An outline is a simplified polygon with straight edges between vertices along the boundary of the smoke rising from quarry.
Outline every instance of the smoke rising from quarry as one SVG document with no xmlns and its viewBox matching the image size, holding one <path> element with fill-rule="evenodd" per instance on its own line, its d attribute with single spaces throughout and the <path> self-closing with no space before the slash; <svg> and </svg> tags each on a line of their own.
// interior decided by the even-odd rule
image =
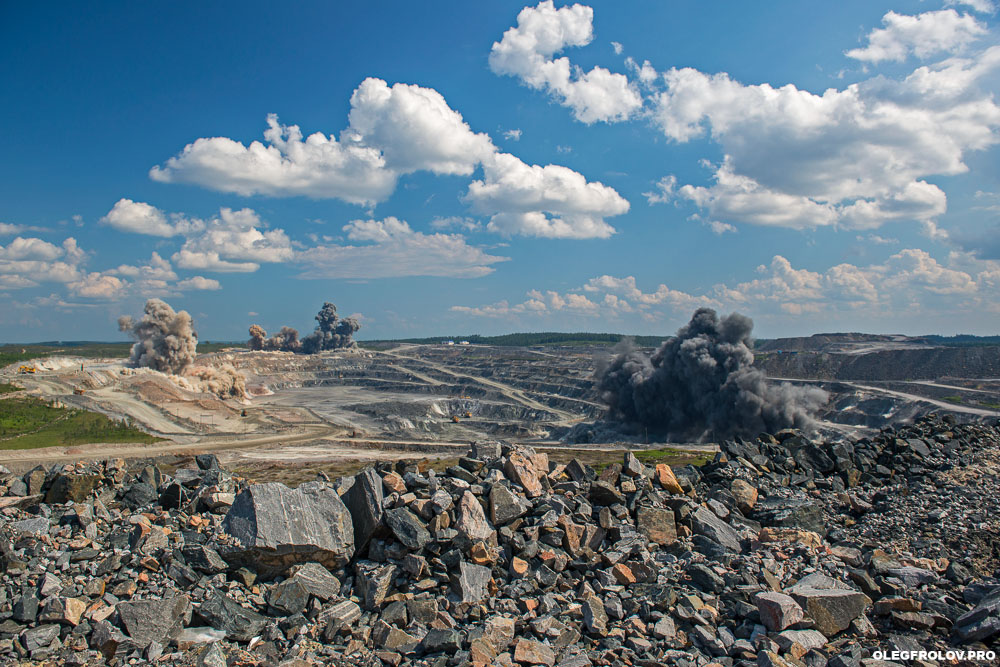
<svg viewBox="0 0 1000 667">
<path fill-rule="evenodd" d="M 119 330 L 128 333 L 136 342 L 131 349 L 130 364 L 136 367 L 147 367 L 166 373 L 180 375 L 196 358 L 197 337 L 190 314 L 186 311 L 175 312 L 173 308 L 161 299 L 154 298 L 147 301 L 144 308 L 144 315 L 137 321 L 130 316 L 123 316 L 118 319 Z"/>
<path fill-rule="evenodd" d="M 194 366 L 198 338 L 193 326 L 193 320 L 187 311 L 176 311 L 168 304 L 160 299 L 153 298 L 146 302 L 143 315 L 138 321 L 130 316 L 123 316 L 118 319 L 119 330 L 128 333 L 136 342 L 132 348 L 129 362 L 130 366 L 149 368 L 173 376 L 185 376 L 174 381 L 194 391 L 208 391 L 222 398 L 232 397 L 245 398 L 247 394 L 245 379 L 233 366 L 227 364 L 220 367 Z"/>
<path fill-rule="evenodd" d="M 313 333 L 300 340 L 298 331 L 291 327 L 285 326 L 276 334 L 268 339 L 266 331 L 259 324 L 250 325 L 248 346 L 251 350 L 264 351 L 282 351 L 307 354 L 315 354 L 322 351 L 357 347 L 351 336 L 361 328 L 358 320 L 349 317 L 343 318 L 338 317 L 336 306 L 326 301 L 315 318 L 318 323 Z"/>
<path fill-rule="evenodd" d="M 720 319 L 713 309 L 700 308 L 674 338 L 666 340 L 651 356 L 632 348 L 630 342 L 616 346 L 615 355 L 600 363 L 595 374 L 602 400 L 609 406 L 608 419 L 650 431 L 671 439 L 691 441 L 755 435 L 790 427 L 809 428 L 814 422 L 812 414 L 828 400 L 828 394 L 821 389 L 769 383 L 764 373 L 753 366 L 754 356 L 751 350 L 752 319 L 736 312 Z"/>
</svg>

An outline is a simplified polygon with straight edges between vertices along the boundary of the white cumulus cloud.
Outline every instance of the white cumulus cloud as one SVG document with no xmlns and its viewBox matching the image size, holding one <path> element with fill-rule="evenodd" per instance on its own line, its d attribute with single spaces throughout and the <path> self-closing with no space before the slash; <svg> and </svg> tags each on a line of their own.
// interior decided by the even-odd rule
<svg viewBox="0 0 1000 667">
<path fill-rule="evenodd" d="M 867 62 L 895 61 L 902 62 L 911 54 L 923 59 L 938 53 L 954 53 L 962 50 L 987 32 L 986 26 L 968 14 L 959 15 L 953 8 L 923 13 L 915 16 L 898 14 L 892 10 L 885 14 L 882 20 L 885 27 L 873 30 L 868 36 L 868 46 L 846 51 L 845 56 Z"/>
<path fill-rule="evenodd" d="M 556 9 L 551 0 L 546 0 L 533 7 L 526 7 L 518 14 L 516 26 L 507 30 L 500 41 L 493 44 L 489 59 L 491 69 L 497 74 L 514 76 L 530 87 L 547 91 L 563 105 L 572 109 L 575 117 L 585 123 L 623 121 L 636 113 L 642 106 L 642 97 L 625 75 L 613 73 L 603 67 L 595 67 L 586 72 L 572 65 L 567 57 L 552 58 L 567 47 L 582 47 L 593 40 L 593 9 L 577 4 Z"/>
<path fill-rule="evenodd" d="M 946 194 L 926 178 L 936 175 L 954 175 L 968 171 L 965 155 L 997 144 L 1000 110 L 984 81 L 1000 67 L 1000 47 L 991 47 L 971 58 L 951 58 L 931 66 L 921 66 L 901 80 L 878 77 L 819 95 L 787 85 L 776 89 L 768 84 L 744 85 L 724 73 L 711 75 L 690 68 L 672 69 L 664 73 L 665 90 L 657 94 L 653 120 L 669 139 L 683 143 L 707 134 L 724 149 L 725 159 L 715 168 L 714 183 L 707 186 L 683 185 L 677 192 L 722 222 L 741 222 L 803 229 L 835 224 L 856 228 L 874 228 L 890 220 L 928 221 L 946 211 Z"/>
<path fill-rule="evenodd" d="M 629 210 L 629 203 L 612 188 L 597 182 L 588 182 L 582 174 L 558 165 L 528 165 L 513 155 L 498 153 L 484 163 L 484 179 L 471 182 L 465 199 L 477 213 L 492 216 L 486 228 L 496 233 L 554 238 L 607 238 L 616 231 L 604 218 L 623 214 Z"/>
</svg>

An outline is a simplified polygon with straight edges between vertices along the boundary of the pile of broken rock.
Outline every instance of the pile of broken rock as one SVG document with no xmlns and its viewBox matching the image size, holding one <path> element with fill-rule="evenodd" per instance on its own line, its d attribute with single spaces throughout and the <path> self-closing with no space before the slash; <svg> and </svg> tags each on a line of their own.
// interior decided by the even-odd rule
<svg viewBox="0 0 1000 667">
<path fill-rule="evenodd" d="M 1000 583 L 997 574 L 1000 427 L 932 417 L 855 442 L 815 443 L 794 430 L 724 444 L 713 462 L 701 467 L 644 466 L 632 453 L 598 473 L 576 461 L 560 466 L 528 447 L 478 442 L 457 465 L 437 474 L 424 463 L 378 464 L 352 477 L 306 483 L 293 490 L 277 483 L 253 484 L 224 471 L 210 454 L 168 474 L 155 465 L 131 466 L 120 460 L 0 475 L 0 660 L 6 664 L 319 665 L 496 665 L 582 667 L 589 665 L 795 665 L 840 667 L 887 664 L 870 658 L 875 650 L 986 649 L 1000 637 Z"/>
</svg>

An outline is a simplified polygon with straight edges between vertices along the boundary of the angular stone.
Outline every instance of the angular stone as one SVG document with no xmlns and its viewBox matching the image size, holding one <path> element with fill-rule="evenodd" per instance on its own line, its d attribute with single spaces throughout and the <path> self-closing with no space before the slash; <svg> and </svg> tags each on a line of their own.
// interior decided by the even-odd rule
<svg viewBox="0 0 1000 667">
<path fill-rule="evenodd" d="M 268 622 L 267 618 L 249 609 L 243 607 L 227 595 L 219 591 L 212 591 L 208 598 L 197 608 L 197 614 L 206 623 L 213 628 L 224 631 L 228 639 L 241 642 L 248 642 L 254 637 L 260 635 Z"/>
<path fill-rule="evenodd" d="M 406 507 L 385 511 L 384 516 L 385 522 L 397 540 L 409 549 L 418 550 L 427 545 L 432 539 L 431 535 L 421 520 Z"/>
<path fill-rule="evenodd" d="M 307 563 L 295 566 L 289 570 L 290 578 L 300 583 L 309 594 L 323 601 L 327 601 L 340 595 L 341 582 L 323 566 L 317 563 Z"/>
<path fill-rule="evenodd" d="M 200 572 L 210 575 L 226 571 L 229 566 L 214 549 L 201 545 L 193 545 L 182 548 L 182 556 L 190 567 Z"/>
<path fill-rule="evenodd" d="M 618 504 L 623 504 L 626 500 L 619 490 L 609 482 L 599 480 L 592 483 L 589 494 L 589 499 L 594 505 L 603 506 Z"/>
<path fill-rule="evenodd" d="M 487 521 L 482 506 L 472 493 L 466 490 L 460 499 L 457 509 L 457 517 L 455 525 L 455 530 L 473 540 L 487 540 L 492 536 L 494 531 Z"/>
<path fill-rule="evenodd" d="M 363 553 L 370 540 L 376 533 L 381 525 L 383 517 L 383 480 L 373 468 L 369 468 L 355 475 L 353 484 L 343 496 L 343 500 L 350 514 L 352 523 L 355 547 L 358 553 Z M 403 488 L 405 493 L 405 482 Z"/>
<path fill-rule="evenodd" d="M 669 465 L 660 463 L 662 464 L 657 464 L 655 476 L 658 483 L 664 490 L 672 494 L 681 495 L 685 493 Z"/>
<path fill-rule="evenodd" d="M 486 619 L 484 626 L 484 636 L 500 651 L 506 650 L 515 637 L 515 622 L 513 618 L 502 616 L 493 616 Z"/>
<path fill-rule="evenodd" d="M 492 576 L 490 568 L 472 564 L 463 561 L 458 564 L 458 571 L 451 576 L 452 584 L 462 603 L 479 603 L 488 596 L 488 586 Z"/>
<path fill-rule="evenodd" d="M 309 602 L 310 596 L 309 592 L 304 585 L 293 577 L 275 585 L 270 589 L 267 599 L 268 605 L 274 610 L 285 616 L 293 615 L 304 611 Z"/>
<path fill-rule="evenodd" d="M 358 561 L 355 565 L 355 589 L 362 602 L 364 608 L 370 610 L 377 610 L 382 604 L 395 577 L 396 567 L 390 564 L 382 564 L 371 561 Z"/>
<path fill-rule="evenodd" d="M 825 590 L 815 589 L 800 589 L 792 594 L 796 600 L 815 623 L 815 628 L 829 638 L 849 627 L 851 622 L 863 614 L 865 610 L 871 603 L 871 599 L 862 593 L 854 590 L 832 589 Z"/>
<path fill-rule="evenodd" d="M 600 598 L 593 594 L 582 604 L 584 627 L 588 633 L 600 636 L 605 636 L 608 631 L 608 616 L 605 610 L 604 605 Z"/>
<path fill-rule="evenodd" d="M 745 515 L 749 515 L 757 501 L 758 495 L 758 489 L 742 479 L 734 479 L 730 486 L 730 490 L 736 500 L 738 509 Z"/>
<path fill-rule="evenodd" d="M 540 642 L 524 638 L 520 638 L 515 645 L 514 654 L 514 660 L 519 663 L 529 665 L 545 665 L 550 667 L 555 664 L 555 654 L 551 647 Z"/>
<path fill-rule="evenodd" d="M 356 603 L 346 600 L 337 603 L 330 607 L 323 610 L 320 615 L 319 620 L 326 625 L 325 634 L 327 630 L 332 629 L 334 635 L 341 627 L 351 627 L 362 615 L 361 608 Z"/>
<path fill-rule="evenodd" d="M 630 477 L 637 477 L 641 476 L 646 468 L 630 450 L 624 453 L 623 460 L 622 473 Z"/>
<path fill-rule="evenodd" d="M 505 473 L 508 478 L 522 486 L 525 491 L 525 495 L 530 498 L 536 497 L 541 495 L 543 491 L 536 472 L 531 460 L 519 452 L 515 451 L 508 456 L 505 466 Z"/>
<path fill-rule="evenodd" d="M 776 636 L 775 640 L 783 651 L 788 651 L 795 643 L 807 651 L 813 649 L 822 649 L 827 643 L 827 638 L 820 632 L 816 630 L 785 630 Z"/>
<path fill-rule="evenodd" d="M 778 542 L 787 542 L 800 544 L 811 547 L 821 547 L 823 544 L 823 539 L 819 534 L 811 531 L 801 530 L 793 528 L 772 527 L 768 527 L 762 528 L 757 538 L 761 543 Z"/>
<path fill-rule="evenodd" d="M 425 652 L 430 653 L 444 652 L 447 653 L 453 653 L 461 649 L 463 643 L 460 633 L 453 629 L 448 628 L 446 629 L 431 629 L 427 634 L 422 641 L 422 646 Z"/>
<path fill-rule="evenodd" d="M 237 558 L 241 556 L 255 566 L 281 571 L 293 563 L 314 561 L 334 569 L 344 566 L 354 554 L 354 538 L 352 517 L 334 489 L 322 483 L 309 482 L 293 490 L 280 483 L 255 484 L 240 493 L 223 522 L 223 530 L 235 538 L 239 550 L 233 556 Z"/>
<path fill-rule="evenodd" d="M 717 516 L 710 510 L 703 506 L 699 506 L 691 515 L 692 528 L 695 533 L 706 536 L 731 551 L 738 552 L 742 549 L 739 536 L 734 529 Z"/>
<path fill-rule="evenodd" d="M 798 622 L 804 618 L 804 612 L 801 606 L 790 596 L 776 592 L 771 591 L 756 594 L 754 600 L 756 604 L 763 624 L 771 631 L 781 631 Z"/>
<path fill-rule="evenodd" d="M 60 473 L 53 481 L 49 488 L 44 501 L 49 504 L 62 504 L 69 501 L 80 503 L 86 500 L 101 481 L 101 476 L 92 474 L 64 474 Z"/>
<path fill-rule="evenodd" d="M 190 599 L 186 596 L 178 596 L 173 598 L 144 600 L 118 603 L 117 610 L 123 626 L 128 634 L 137 645 L 145 647 L 154 641 L 163 643 L 177 635 L 190 620 L 192 613 Z"/>
<path fill-rule="evenodd" d="M 827 523 L 819 506 L 812 502 L 804 500 L 778 498 L 774 499 L 767 498 L 757 503 L 754 512 L 754 517 L 766 526 L 771 526 L 800 529 L 815 532 L 825 537 L 827 530 Z"/>
<path fill-rule="evenodd" d="M 636 514 L 636 527 L 649 541 L 661 546 L 673 543 L 677 538 L 677 533 L 674 514 L 671 510 L 643 506 L 638 508 Z"/>
<path fill-rule="evenodd" d="M 502 526 L 527 513 L 528 509 L 522 500 L 501 483 L 493 484 L 490 493 L 490 516 L 492 523 L 496 526 Z"/>
<path fill-rule="evenodd" d="M 25 631 L 23 637 L 24 646 L 29 652 L 33 652 L 51 645 L 60 635 L 60 626 L 55 623 L 50 625 L 42 625 Z"/>
</svg>

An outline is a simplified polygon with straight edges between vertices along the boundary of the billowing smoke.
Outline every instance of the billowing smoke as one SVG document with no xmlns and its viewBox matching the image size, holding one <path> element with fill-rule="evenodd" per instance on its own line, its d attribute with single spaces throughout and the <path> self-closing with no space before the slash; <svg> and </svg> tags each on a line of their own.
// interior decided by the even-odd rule
<svg viewBox="0 0 1000 667">
<path fill-rule="evenodd" d="M 265 329 L 255 324 L 250 326 L 248 346 L 250 350 L 285 351 L 308 354 L 315 354 L 321 351 L 357 347 L 351 336 L 361 328 L 359 322 L 353 318 L 339 318 L 335 304 L 326 301 L 315 318 L 319 324 L 312 333 L 300 341 L 298 330 L 285 326 L 276 334 L 268 339 Z"/>
<path fill-rule="evenodd" d="M 137 341 L 131 349 L 130 365 L 137 367 L 148 367 L 165 373 L 180 374 L 192 363 L 196 355 L 197 335 L 193 328 L 192 318 L 187 311 L 175 312 L 167 303 L 154 297 L 146 302 L 142 318 L 137 321 L 129 316 L 121 316 L 118 321 L 119 329 L 127 333 Z"/>
<path fill-rule="evenodd" d="M 248 349 L 255 351 L 260 351 L 264 349 L 264 344 L 266 339 L 267 333 L 260 325 L 252 324 L 249 328 L 249 332 L 250 338 L 248 342 Z"/>
<path fill-rule="evenodd" d="M 250 338 L 248 342 L 249 349 L 257 351 L 283 351 L 297 353 L 301 352 L 302 343 L 299 339 L 299 333 L 296 329 L 286 326 L 269 339 L 265 330 L 259 325 L 250 325 L 249 332 Z"/>
<path fill-rule="evenodd" d="M 318 324 L 314 332 L 302 340 L 302 351 L 307 354 L 315 353 L 325 350 L 357 347 L 352 338 L 353 334 L 361 328 L 356 319 L 348 317 L 342 319 L 338 317 L 336 306 L 329 302 L 325 302 L 315 318 Z"/>
<path fill-rule="evenodd" d="M 607 418 L 675 440 L 693 441 L 772 432 L 788 427 L 807 428 L 813 424 L 812 414 L 828 400 L 828 394 L 820 389 L 769 383 L 763 372 L 752 366 L 754 357 L 750 348 L 753 323 L 749 317 L 734 313 L 720 319 L 712 308 L 699 308 L 690 322 L 679 330 L 676 337 L 666 340 L 651 357 L 627 344 L 618 348 L 614 357 L 599 365 L 596 375 L 602 399 L 610 408 Z"/>
<path fill-rule="evenodd" d="M 230 364 L 224 364 L 218 368 L 203 366 L 192 367 L 188 371 L 186 377 L 196 380 L 190 384 L 194 390 L 209 392 L 221 398 L 229 398 L 246 399 L 248 395 L 246 384 L 246 378 L 241 374 Z"/>
<path fill-rule="evenodd" d="M 243 399 L 247 397 L 245 379 L 235 368 L 228 364 L 218 368 L 206 366 L 193 366 L 196 357 L 197 337 L 190 314 L 186 311 L 175 312 L 171 306 L 159 299 L 153 298 L 146 302 L 142 318 L 137 321 L 129 316 L 123 316 L 118 319 L 119 330 L 126 332 L 138 342 L 133 345 L 129 364 L 135 367 L 150 368 L 172 376 L 170 380 L 187 389 L 210 392 L 222 398 L 238 398 Z"/>
</svg>

